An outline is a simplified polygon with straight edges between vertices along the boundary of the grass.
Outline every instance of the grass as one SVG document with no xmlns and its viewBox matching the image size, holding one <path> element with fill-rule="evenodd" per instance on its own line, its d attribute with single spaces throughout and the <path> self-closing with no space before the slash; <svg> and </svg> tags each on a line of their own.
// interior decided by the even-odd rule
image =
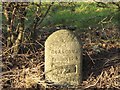
<svg viewBox="0 0 120 90">
<path fill-rule="evenodd" d="M 78 28 L 78 29 L 81 28 L 96 27 L 94 26 L 101 27 L 101 25 L 105 25 L 104 26 L 112 22 L 112 23 L 119 24 L 119 17 L 115 17 L 119 15 L 119 13 L 114 13 L 118 11 L 117 10 L 113 8 L 103 8 L 97 7 L 95 3 L 75 3 L 75 5 L 73 6 L 58 6 L 56 3 L 52 8 L 52 9 L 47 16 L 42 25 L 43 26 L 60 26 L 64 25 L 69 26 L 74 26 Z M 71 10 L 74 9 L 74 11 Z M 54 11 L 54 12 L 52 11 L 53 9 Z"/>
<path fill-rule="evenodd" d="M 120 21 L 120 12 L 118 11 L 117 10 L 115 6 L 110 4 L 111 5 L 107 5 L 111 8 L 106 8 L 98 7 L 96 3 L 92 3 L 78 2 L 73 3 L 69 4 L 70 3 L 64 3 L 60 4 L 56 2 L 52 7 L 43 22 L 41 26 L 40 24 L 40 27 L 46 27 L 48 28 L 52 26 L 52 27 L 59 26 L 70 26 L 77 27 L 77 29 L 83 28 L 94 27 L 102 27 L 112 23 L 116 25 L 119 25 Z M 34 23 L 33 20 L 35 16 L 36 6 L 31 4 L 28 8 L 27 11 L 28 12 L 25 19 L 26 19 L 25 22 L 26 28 L 32 27 L 30 26 Z M 43 5 L 41 11 L 43 15 L 47 9 L 47 8 L 48 7 L 44 6 L 46 3 L 41 4 Z M 4 16 L 3 19 L 5 19 Z"/>
</svg>

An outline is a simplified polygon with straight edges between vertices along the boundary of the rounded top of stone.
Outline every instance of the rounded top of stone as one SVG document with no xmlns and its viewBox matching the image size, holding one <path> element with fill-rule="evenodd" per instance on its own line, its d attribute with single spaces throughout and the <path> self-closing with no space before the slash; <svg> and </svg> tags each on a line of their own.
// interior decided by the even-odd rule
<svg viewBox="0 0 120 90">
<path fill-rule="evenodd" d="M 72 31 L 66 29 L 62 29 L 60 30 L 59 30 L 53 33 L 48 37 L 46 41 L 52 41 L 50 40 L 54 41 L 55 39 L 55 41 L 61 39 L 62 40 L 71 41 L 69 40 L 74 39 L 75 41 L 76 37 Z"/>
<path fill-rule="evenodd" d="M 62 29 L 57 31 L 56 31 L 51 34 L 48 38 L 52 36 L 63 34 L 72 33 L 72 31 L 66 29 Z"/>
</svg>

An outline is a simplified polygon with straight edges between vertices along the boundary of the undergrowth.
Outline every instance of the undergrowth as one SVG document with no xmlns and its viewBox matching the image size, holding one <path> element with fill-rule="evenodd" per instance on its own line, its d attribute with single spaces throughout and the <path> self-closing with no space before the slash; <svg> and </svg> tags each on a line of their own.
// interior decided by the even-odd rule
<svg viewBox="0 0 120 90">
<path fill-rule="evenodd" d="M 18 54 L 11 54 L 8 52 L 10 48 L 7 48 L 5 43 L 6 41 L 4 33 L 2 37 L 3 41 L 2 40 L 3 45 L 2 50 L 3 51 L 1 57 L 2 57 L 2 61 L 0 65 L 2 68 L 3 72 L 1 73 L 2 77 L 1 79 L 0 77 L 0 83 L 5 89 L 14 88 L 31 88 L 41 90 L 45 88 L 45 86 L 49 90 L 63 90 L 88 89 L 95 88 L 102 89 L 100 88 L 111 89 L 120 89 L 120 52 L 120 40 L 119 36 L 120 36 L 119 16 L 119 12 L 116 12 L 117 10 L 113 8 L 101 8 L 97 7 L 95 3 L 79 3 L 71 6 L 62 4 L 61 7 L 59 4 L 55 4 L 50 11 L 40 27 L 38 25 L 38 34 L 40 34 L 38 38 L 36 39 L 34 43 L 24 43 L 26 42 L 21 43 L 20 53 Z M 78 34 L 79 40 L 81 40 L 82 44 L 83 52 L 83 80 L 82 84 L 73 88 L 72 88 L 65 86 L 57 86 L 53 84 L 48 83 L 45 79 L 44 64 L 44 49 L 45 49 L 44 45 L 45 41 L 50 34 L 60 29 L 71 29 L 72 27 L 73 32 Z M 31 18 L 30 16 L 32 15 L 32 10 L 28 15 L 29 17 L 27 22 L 26 22 L 28 26 L 29 26 Z M 29 33 L 27 33 L 26 36 L 29 36 Z"/>
</svg>

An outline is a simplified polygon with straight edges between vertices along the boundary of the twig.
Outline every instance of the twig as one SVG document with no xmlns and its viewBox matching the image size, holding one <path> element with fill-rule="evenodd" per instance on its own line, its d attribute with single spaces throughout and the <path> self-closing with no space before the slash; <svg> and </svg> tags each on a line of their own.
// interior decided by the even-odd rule
<svg viewBox="0 0 120 90">
<path fill-rule="evenodd" d="M 93 64 L 95 64 L 94 60 L 93 60 L 87 51 L 85 51 L 88 56 L 91 60 Z"/>
<path fill-rule="evenodd" d="M 0 75 L 2 75 L 10 73 L 19 72 L 23 70 L 24 69 L 21 69 L 17 70 L 13 70 L 2 72 L 1 71 Z"/>
<path fill-rule="evenodd" d="M 13 46 L 7 50 L 5 52 L 4 51 L 2 55 L 0 55 L 1 56 L 5 54 L 9 51 L 13 49 L 15 46 Z"/>
<path fill-rule="evenodd" d="M 51 7 L 54 3 L 53 1 L 49 6 L 42 19 L 40 20 L 39 25 L 42 23 L 45 18 Z M 39 18 L 40 18 L 40 17 L 39 16 Z"/>
<path fill-rule="evenodd" d="M 40 46 L 44 47 L 41 43 L 36 40 L 36 44 L 37 42 Z"/>
<path fill-rule="evenodd" d="M 85 89 L 95 86 L 99 81 L 103 74 L 103 72 L 102 72 L 99 77 L 97 81 L 93 84 L 86 87 L 85 88 Z"/>
</svg>

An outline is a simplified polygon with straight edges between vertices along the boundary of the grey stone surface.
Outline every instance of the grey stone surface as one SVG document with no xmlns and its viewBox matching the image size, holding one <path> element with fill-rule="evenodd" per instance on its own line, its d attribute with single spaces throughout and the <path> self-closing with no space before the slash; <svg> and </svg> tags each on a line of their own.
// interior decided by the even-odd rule
<svg viewBox="0 0 120 90">
<path fill-rule="evenodd" d="M 82 79 L 82 76 L 81 71 L 82 67 L 80 66 L 82 66 L 81 51 L 82 53 L 80 41 L 77 38 L 74 33 L 68 30 L 60 30 L 58 31 L 57 31 L 50 35 L 47 39 L 45 43 L 45 76 L 46 80 L 50 81 L 48 82 L 53 82 L 57 84 L 61 84 L 64 85 L 62 84 L 66 85 L 64 84 L 73 85 L 79 85 Z"/>
</svg>

